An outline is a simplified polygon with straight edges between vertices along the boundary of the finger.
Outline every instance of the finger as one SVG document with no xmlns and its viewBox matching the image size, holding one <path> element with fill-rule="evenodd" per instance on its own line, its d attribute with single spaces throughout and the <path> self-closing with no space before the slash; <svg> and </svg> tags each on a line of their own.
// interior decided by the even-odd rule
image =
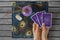
<svg viewBox="0 0 60 40">
<path fill-rule="evenodd" d="M 49 32 L 49 28 L 46 28 L 47 35 Z"/>
<path fill-rule="evenodd" d="M 46 23 L 42 23 L 42 30 L 45 30 L 46 29 L 45 24 Z"/>
<path fill-rule="evenodd" d="M 46 26 L 45 25 L 45 23 L 42 23 L 42 27 Z"/>
<path fill-rule="evenodd" d="M 39 28 L 37 23 L 36 26 L 36 31 L 39 31 Z"/>
<path fill-rule="evenodd" d="M 36 25 L 37 24 L 33 23 L 33 31 L 37 30 L 36 29 Z"/>
</svg>

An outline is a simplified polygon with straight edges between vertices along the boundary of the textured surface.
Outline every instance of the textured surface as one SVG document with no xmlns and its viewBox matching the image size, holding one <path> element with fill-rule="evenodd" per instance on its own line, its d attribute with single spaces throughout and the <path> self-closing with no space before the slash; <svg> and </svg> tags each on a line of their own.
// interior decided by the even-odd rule
<svg viewBox="0 0 60 40">
<path fill-rule="evenodd" d="M 0 0 L 0 40 L 33 40 L 33 39 L 27 39 L 25 38 L 25 39 L 22 39 L 22 38 L 13 38 L 11 37 L 12 36 L 12 31 L 11 31 L 12 30 L 12 25 L 11 24 L 12 24 L 12 19 L 11 18 L 12 18 L 12 4 L 14 1 L 25 1 L 25 0 Z M 60 40 L 60 0 L 41 0 L 41 1 L 48 1 L 48 4 L 49 4 L 49 9 L 48 10 L 49 10 L 49 12 L 52 12 L 53 13 L 53 25 L 52 28 L 50 29 L 50 32 L 49 32 L 49 40 Z M 36 1 L 36 0 L 31 0 L 31 1 Z M 37 0 L 38 2 L 39 0 Z M 27 1 L 27 0 L 26 0 Z M 29 0 L 28 0 L 29 1 Z M 4 2 L 3 1 L 4 1 Z M 10 2 L 9 2 L 10 1 Z M 13 1 L 13 2 L 12 2 Z"/>
</svg>

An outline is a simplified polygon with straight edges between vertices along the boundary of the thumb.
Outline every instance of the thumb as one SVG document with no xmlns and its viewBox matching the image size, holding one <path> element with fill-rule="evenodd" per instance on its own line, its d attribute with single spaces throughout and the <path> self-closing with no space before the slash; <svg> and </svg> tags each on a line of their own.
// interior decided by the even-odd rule
<svg viewBox="0 0 60 40">
<path fill-rule="evenodd" d="M 42 30 L 45 30 L 46 29 L 45 24 L 46 23 L 42 23 Z"/>
<path fill-rule="evenodd" d="M 33 23 L 33 31 L 37 30 L 36 29 L 36 23 Z"/>
</svg>

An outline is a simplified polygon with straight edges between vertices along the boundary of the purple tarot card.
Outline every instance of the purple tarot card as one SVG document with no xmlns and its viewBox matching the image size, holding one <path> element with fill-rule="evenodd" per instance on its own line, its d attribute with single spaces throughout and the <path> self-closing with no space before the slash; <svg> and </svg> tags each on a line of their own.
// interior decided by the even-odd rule
<svg viewBox="0 0 60 40">
<path fill-rule="evenodd" d="M 40 12 L 38 13 L 36 13 L 38 20 L 40 28 L 41 27 L 43 20 L 42 22 L 43 17 L 42 19 L 42 13 Z"/>
<path fill-rule="evenodd" d="M 52 14 L 50 13 L 46 13 L 48 14 L 43 14 L 43 21 L 47 27 L 51 27 L 52 25 Z"/>
<path fill-rule="evenodd" d="M 32 17 L 31 15 L 31 19 L 36 23 L 39 24 L 37 17 L 37 15 L 33 15 Z"/>
</svg>

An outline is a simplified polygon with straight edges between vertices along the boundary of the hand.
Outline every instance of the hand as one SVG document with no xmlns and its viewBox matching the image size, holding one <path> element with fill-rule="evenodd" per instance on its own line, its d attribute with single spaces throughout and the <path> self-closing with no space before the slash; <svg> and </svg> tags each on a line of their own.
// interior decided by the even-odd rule
<svg viewBox="0 0 60 40">
<path fill-rule="evenodd" d="M 44 22 L 42 25 L 42 40 L 47 40 L 48 32 L 49 32 L 49 28 L 46 27 Z"/>
<path fill-rule="evenodd" d="M 39 24 L 33 23 L 33 30 L 34 40 L 42 40 L 40 39 L 45 40 L 47 40 L 47 37 L 49 30 L 45 25 L 46 24 L 42 23 L 42 28 L 39 28 L 38 25 Z"/>
<path fill-rule="evenodd" d="M 41 38 L 41 31 L 42 31 L 38 26 L 38 24 L 34 23 L 33 24 L 33 30 L 34 40 L 40 40 Z"/>
</svg>

